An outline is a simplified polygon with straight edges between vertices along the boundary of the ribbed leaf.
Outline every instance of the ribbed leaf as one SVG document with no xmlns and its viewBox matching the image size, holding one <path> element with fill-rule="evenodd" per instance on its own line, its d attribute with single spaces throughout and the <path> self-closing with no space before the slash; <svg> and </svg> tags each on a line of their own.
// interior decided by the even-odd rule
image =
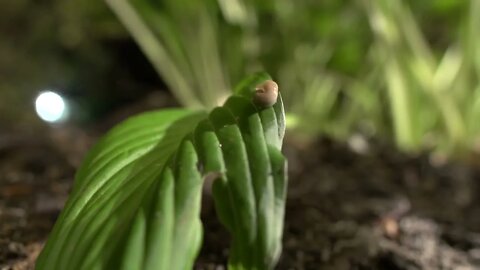
<svg viewBox="0 0 480 270">
<path fill-rule="evenodd" d="M 190 133 L 197 123 L 204 118 L 206 114 L 183 110 L 164 110 L 166 111 L 148 113 L 129 119 L 106 135 L 93 149 L 78 172 L 74 189 L 37 262 L 37 269 L 60 270 L 90 269 L 99 263 L 104 266 L 111 264 L 110 260 L 120 260 L 119 257 L 111 257 L 119 253 L 117 245 L 127 243 L 127 239 L 136 243 L 140 242 L 139 236 L 128 236 L 136 216 L 149 196 L 159 180 L 166 178 L 161 176 L 163 169 L 171 157 L 179 147 L 183 137 Z M 138 232 L 130 232 L 130 234 L 141 234 Z M 147 249 L 147 254 L 154 252 Z M 158 229 L 154 228 L 150 235 Z M 133 231 L 138 230 L 134 225 Z"/>
<path fill-rule="evenodd" d="M 224 106 L 215 108 L 209 115 L 181 110 L 170 110 L 145 114 L 131 119 L 115 128 L 98 143 L 87 157 L 78 173 L 72 193 L 37 263 L 37 269 L 59 270 L 68 269 L 176 270 L 191 269 L 200 249 L 203 234 L 200 213 L 203 179 L 215 180 L 212 186 L 218 217 L 232 235 L 229 269 L 272 269 L 280 254 L 286 187 L 286 163 L 280 151 L 285 127 L 283 107 L 280 96 L 275 105 L 270 107 L 256 107 L 252 101 L 255 94 L 255 85 L 265 80 L 269 75 L 259 74 L 248 79 L 239 89 L 238 93 L 227 100 Z"/>
<path fill-rule="evenodd" d="M 210 115 L 209 119 L 214 127 L 218 142 L 221 146 L 223 158 L 226 168 L 226 177 L 222 174 L 212 187 L 218 215 L 233 237 L 229 263 L 229 269 L 272 269 L 278 259 L 281 249 L 281 239 L 282 235 L 286 190 L 286 162 L 280 152 L 285 130 L 285 122 L 283 105 L 280 94 L 275 106 L 264 108 L 255 107 L 252 101 L 252 97 L 255 93 L 255 86 L 269 78 L 267 74 L 258 74 L 245 80 L 236 90 L 237 95 L 230 97 L 222 108 L 215 109 Z"/>
</svg>

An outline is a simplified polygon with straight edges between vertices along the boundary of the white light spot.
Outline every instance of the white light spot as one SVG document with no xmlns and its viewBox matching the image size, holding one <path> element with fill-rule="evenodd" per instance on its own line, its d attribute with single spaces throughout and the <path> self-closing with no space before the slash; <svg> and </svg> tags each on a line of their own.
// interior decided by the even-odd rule
<svg viewBox="0 0 480 270">
<path fill-rule="evenodd" d="M 348 144 L 350 148 L 350 149 L 359 154 L 367 154 L 369 151 L 369 144 L 365 137 L 359 134 L 353 134 L 348 140 Z"/>
<path fill-rule="evenodd" d="M 35 108 L 38 115 L 41 119 L 47 122 L 59 122 L 66 119 L 67 113 L 67 106 L 65 100 L 58 94 L 54 92 L 50 91 L 46 91 L 40 93 L 36 99 L 35 104 Z"/>
</svg>

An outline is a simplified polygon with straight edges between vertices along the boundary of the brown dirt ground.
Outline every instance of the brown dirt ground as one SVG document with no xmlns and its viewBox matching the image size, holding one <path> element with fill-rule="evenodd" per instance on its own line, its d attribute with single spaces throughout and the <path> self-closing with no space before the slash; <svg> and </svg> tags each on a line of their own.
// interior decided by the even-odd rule
<svg viewBox="0 0 480 270">
<path fill-rule="evenodd" d="M 380 143 L 371 143 L 368 153 L 358 154 L 344 144 L 321 138 L 305 146 L 290 138 L 286 143 L 285 152 L 289 159 L 290 179 L 283 252 L 277 269 L 480 269 L 480 170 L 471 164 L 449 163 L 438 166 L 431 165 L 431 159 L 428 155 L 408 156 Z M 32 269 L 36 257 L 66 199 L 72 182 L 75 169 L 93 139 L 75 128 L 52 130 L 48 136 L 26 136 L 14 133 L 0 133 L 0 269 Z M 216 219 L 211 204 L 206 200 L 202 216 L 205 224 L 205 237 L 204 246 L 197 261 L 196 269 L 224 269 L 228 254 L 228 236 Z"/>
</svg>

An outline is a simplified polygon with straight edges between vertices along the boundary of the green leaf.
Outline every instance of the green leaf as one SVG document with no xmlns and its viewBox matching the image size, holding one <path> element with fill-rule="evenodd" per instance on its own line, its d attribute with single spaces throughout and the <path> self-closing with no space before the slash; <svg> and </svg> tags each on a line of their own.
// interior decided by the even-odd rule
<svg viewBox="0 0 480 270">
<path fill-rule="evenodd" d="M 232 243 L 229 262 L 229 269 L 272 269 L 280 255 L 286 190 L 286 162 L 280 152 L 285 128 L 283 105 L 279 96 L 277 103 L 270 107 L 256 107 L 252 102 L 253 88 L 269 75 L 256 75 L 245 82 L 238 95 L 231 96 L 222 107 L 217 107 L 209 114 L 184 110 L 169 110 L 144 114 L 130 119 L 116 127 L 100 141 L 88 155 L 78 173 L 72 193 L 37 263 L 37 269 L 71 269 L 176 270 L 191 269 L 200 249 L 203 235 L 200 213 L 203 180 L 209 178 L 213 181 L 213 193 L 217 212 L 221 221 L 232 235 Z"/>
<path fill-rule="evenodd" d="M 272 269 L 278 259 L 281 248 L 281 233 L 283 229 L 284 212 L 277 207 L 284 207 L 286 182 L 285 173 L 278 173 L 279 167 L 284 168 L 286 164 L 285 160 L 279 161 L 278 157 L 284 132 L 281 127 L 284 127 L 283 106 L 277 106 L 261 109 L 255 107 L 251 101 L 243 96 L 232 96 L 226 103 L 223 108 L 217 108 L 211 113 L 209 119 L 215 127 L 215 131 L 222 150 L 223 158 L 227 167 L 226 180 L 214 183 L 213 192 L 220 218 L 224 224 L 232 234 L 233 239 L 229 263 L 229 269 Z M 281 114 L 280 121 L 276 116 Z"/>
<path fill-rule="evenodd" d="M 146 219 L 145 215 L 143 211 L 139 211 L 135 219 L 129 236 L 125 246 L 125 251 L 124 255 L 122 259 L 122 270 L 135 269 L 140 269 L 143 265 L 143 258 L 145 251 L 146 224 Z"/>
<path fill-rule="evenodd" d="M 276 263 L 280 254 L 286 192 L 286 162 L 280 152 L 285 130 L 285 118 L 282 100 L 280 94 L 276 104 L 268 108 L 258 108 L 252 103 L 252 99 L 256 85 L 270 78 L 266 73 L 258 73 L 244 80 L 235 91 L 237 95 L 230 97 L 222 108 L 216 108 L 210 115 L 209 119 L 214 129 L 218 142 L 213 142 L 220 145 L 226 169 L 226 174 L 222 174 L 213 185 L 213 192 L 217 210 L 220 219 L 233 236 L 229 262 L 229 269 L 272 269 Z"/>
<path fill-rule="evenodd" d="M 114 129 L 97 144 L 87 157 L 76 177 L 76 182 L 66 206 L 58 220 L 44 249 L 37 262 L 37 269 L 89 269 L 99 262 L 103 265 L 108 265 L 114 258 L 116 243 L 126 243 L 128 233 L 146 197 L 151 196 L 152 189 L 159 180 L 167 177 L 161 177 L 163 169 L 171 157 L 179 147 L 182 138 L 189 134 L 198 122 L 205 117 L 205 114 L 186 110 L 167 110 L 163 111 L 147 113 L 131 118 Z M 138 244 L 140 236 L 131 236 L 130 240 Z M 142 229 L 135 226 L 133 231 Z M 148 254 L 156 251 L 146 250 Z M 139 231 L 132 234 L 141 234 Z M 167 207 L 168 203 L 161 206 Z"/>
<path fill-rule="evenodd" d="M 258 72 L 246 78 L 239 83 L 235 88 L 234 92 L 235 94 L 243 96 L 247 98 L 251 98 L 255 90 L 255 87 L 261 83 L 271 78 L 267 73 L 263 72 Z"/>
</svg>

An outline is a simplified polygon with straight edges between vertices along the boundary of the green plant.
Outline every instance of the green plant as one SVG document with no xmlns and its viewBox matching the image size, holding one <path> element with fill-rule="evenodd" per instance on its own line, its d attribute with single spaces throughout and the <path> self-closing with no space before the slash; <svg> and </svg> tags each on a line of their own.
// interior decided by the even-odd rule
<svg viewBox="0 0 480 270">
<path fill-rule="evenodd" d="M 215 0 L 209 1 L 187 0 L 182 1 L 168 0 L 159 2 L 148 0 L 107 0 L 107 2 L 132 35 L 177 99 L 184 105 L 190 107 L 213 107 L 228 94 L 231 81 L 236 81 L 258 67 L 271 71 L 285 89 L 284 94 L 289 114 L 290 127 L 315 134 L 321 131 L 344 136 L 349 133 L 353 115 L 360 115 L 358 106 L 350 106 L 354 99 L 342 102 L 342 76 L 328 69 L 329 64 L 350 73 L 360 65 L 360 55 L 367 49 L 363 37 L 365 31 L 358 31 L 354 26 L 361 22 L 361 13 L 354 7 L 333 1 L 306 1 L 293 5 L 288 1 Z M 348 14 L 348 20 L 338 19 L 332 14 L 332 10 Z M 334 41 L 342 40 L 341 46 L 335 46 Z M 335 31 L 335 27 L 340 27 L 343 31 Z M 313 120 L 319 125 L 310 125 Z M 366 29 L 368 24 L 363 20 Z"/>
<path fill-rule="evenodd" d="M 109 4 L 130 31 L 174 93 L 184 105 L 210 107 L 223 98 L 231 82 L 258 67 L 269 70 L 284 88 L 289 128 L 294 129 L 303 135 L 324 133 L 344 140 L 355 132 L 392 138 L 403 150 L 416 151 L 426 148 L 440 149 L 451 153 L 457 150 L 471 149 L 478 142 L 479 86 L 478 18 L 479 4 L 475 1 L 440 1 L 428 2 L 392 0 L 354 1 L 335 0 L 331 1 L 300 0 L 293 3 L 289 1 L 215 0 L 208 1 L 188 0 L 166 0 L 159 3 L 148 0 L 108 0 Z M 210 76 L 201 76 L 206 71 Z"/>
<path fill-rule="evenodd" d="M 184 106 L 198 108 L 204 107 L 211 108 L 221 103 L 229 93 L 230 85 L 230 76 L 224 72 L 228 67 L 221 61 L 218 36 L 222 28 L 217 18 L 219 10 L 211 1 L 164 1 L 134 0 L 107 0 L 108 4 L 121 20 L 150 60 L 157 71 L 162 77 L 173 92 L 175 96 Z"/>
<path fill-rule="evenodd" d="M 255 101 L 260 90 L 255 87 L 269 78 L 266 74 L 258 74 L 243 81 L 223 106 L 213 109 L 210 113 L 181 109 L 175 109 L 146 113 L 132 118 L 113 129 L 90 152 L 78 172 L 71 195 L 55 226 L 37 262 L 37 269 L 53 270 L 98 269 L 191 269 L 202 242 L 202 226 L 199 216 L 203 182 L 206 178 L 214 179 L 212 191 L 218 216 L 233 237 L 228 269 L 272 269 L 280 255 L 286 190 L 286 162 L 280 151 L 285 129 L 283 104 L 280 96 L 275 104 Z"/>
<path fill-rule="evenodd" d="M 448 45 L 446 50 L 436 50 L 427 40 L 408 5 L 401 1 L 395 0 L 377 0 L 375 1 L 362 1 L 365 5 L 375 37 L 374 44 L 372 48 L 373 64 L 382 68 L 382 76 L 378 76 L 371 87 L 385 87 L 388 92 L 387 96 L 390 106 L 393 125 L 393 133 L 398 144 L 405 149 L 414 150 L 426 145 L 437 146 L 446 151 L 464 150 L 471 148 L 478 133 L 474 119 L 478 119 L 478 91 L 480 84 L 480 70 L 479 59 L 480 51 L 478 47 L 480 22 L 477 15 L 480 10 L 480 3 L 472 1 L 467 5 L 462 27 L 463 31 L 458 34 L 459 38 Z"/>
</svg>

